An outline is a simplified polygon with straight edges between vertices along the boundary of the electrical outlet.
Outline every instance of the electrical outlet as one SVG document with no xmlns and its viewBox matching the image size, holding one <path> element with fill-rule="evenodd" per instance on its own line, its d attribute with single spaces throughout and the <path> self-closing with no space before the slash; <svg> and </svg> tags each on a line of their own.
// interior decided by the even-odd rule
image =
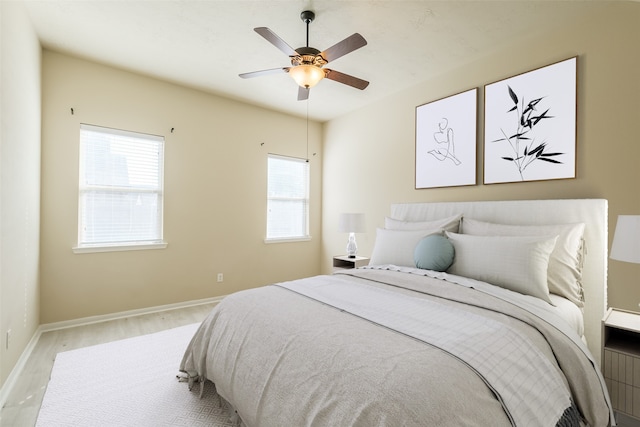
<svg viewBox="0 0 640 427">
<path fill-rule="evenodd" d="M 217 276 L 217 282 L 223 282 L 223 273 L 218 273 Z"/>
</svg>

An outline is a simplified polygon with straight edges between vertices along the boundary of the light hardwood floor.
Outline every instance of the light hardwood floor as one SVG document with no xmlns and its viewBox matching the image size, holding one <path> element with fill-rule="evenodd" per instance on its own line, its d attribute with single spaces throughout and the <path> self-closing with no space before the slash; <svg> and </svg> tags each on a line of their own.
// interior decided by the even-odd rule
<svg viewBox="0 0 640 427">
<path fill-rule="evenodd" d="M 4 406 L 0 412 L 0 426 L 13 427 L 30 427 L 35 425 L 37 416 L 57 353 L 70 350 L 156 332 L 202 321 L 216 303 L 209 303 L 189 307 L 128 317 L 58 330 L 43 332 L 27 362 L 21 376 L 11 391 Z"/>
<path fill-rule="evenodd" d="M 620 427 L 639 427 L 640 425 L 640 421 L 630 417 L 623 414 L 616 414 L 617 426 Z"/>
</svg>

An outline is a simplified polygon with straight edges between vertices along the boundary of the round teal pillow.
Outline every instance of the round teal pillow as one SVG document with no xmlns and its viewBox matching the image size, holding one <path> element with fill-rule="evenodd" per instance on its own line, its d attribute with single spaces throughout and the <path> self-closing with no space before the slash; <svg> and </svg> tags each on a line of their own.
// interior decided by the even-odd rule
<svg viewBox="0 0 640 427">
<path fill-rule="evenodd" d="M 429 235 L 419 241 L 414 250 L 414 260 L 417 268 L 438 271 L 442 272 L 447 270 L 453 262 L 455 254 L 455 250 L 452 243 L 444 236 L 440 235 Z"/>
</svg>

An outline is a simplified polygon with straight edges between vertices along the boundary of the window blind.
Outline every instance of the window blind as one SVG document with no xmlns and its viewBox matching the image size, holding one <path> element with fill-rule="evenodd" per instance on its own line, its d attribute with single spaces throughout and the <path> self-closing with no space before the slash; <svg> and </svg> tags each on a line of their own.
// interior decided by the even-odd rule
<svg viewBox="0 0 640 427">
<path fill-rule="evenodd" d="M 269 154 L 268 159 L 267 224 L 266 240 L 309 238 L 309 164 L 306 160 Z"/>
<path fill-rule="evenodd" d="M 78 247 L 108 246 L 115 245 L 121 246 L 160 243 L 162 239 L 164 142 L 164 137 L 82 124 L 80 128 L 79 226 Z"/>
</svg>

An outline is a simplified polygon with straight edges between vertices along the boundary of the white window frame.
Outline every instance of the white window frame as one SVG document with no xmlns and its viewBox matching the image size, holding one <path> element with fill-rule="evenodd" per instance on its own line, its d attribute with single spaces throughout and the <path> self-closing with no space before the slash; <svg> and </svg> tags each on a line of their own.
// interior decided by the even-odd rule
<svg viewBox="0 0 640 427">
<path fill-rule="evenodd" d="M 80 124 L 80 131 L 78 213 L 78 235 L 77 246 L 72 248 L 75 253 L 124 251 L 129 250 L 163 249 L 167 247 L 167 243 L 163 239 L 164 162 L 164 137 L 160 136 L 122 130 L 85 124 Z M 90 133 L 99 133 L 108 138 L 132 138 L 132 143 L 138 140 L 147 144 L 156 144 L 158 158 L 154 165 L 158 167 L 154 171 L 158 181 L 154 184 L 136 184 L 129 181 L 124 185 L 118 185 L 111 183 L 90 183 L 86 178 L 86 172 L 85 155 L 86 145 L 92 142 L 84 137 Z M 85 230 L 83 206 L 85 198 L 98 192 L 104 194 L 122 195 L 123 193 L 144 195 L 155 194 L 157 198 L 155 215 L 152 215 L 155 224 L 150 237 L 127 240 L 124 235 L 114 234 L 111 239 L 107 237 L 104 241 L 96 241 L 86 235 Z M 127 177 L 130 173 L 143 170 L 130 167 L 127 161 Z"/>
<path fill-rule="evenodd" d="M 265 243 L 308 241 L 312 238 L 309 233 L 310 181 L 310 165 L 308 160 L 293 157 L 274 154 L 268 154 L 267 159 L 267 213 L 266 234 Z M 280 195 L 271 194 L 270 186 L 272 179 L 269 163 L 272 159 L 288 161 L 303 165 L 303 179 L 307 179 L 304 184 L 304 194 L 299 197 L 287 197 Z M 279 202 L 303 202 L 302 216 L 299 219 L 302 226 L 302 232 L 299 234 L 278 235 L 269 227 L 273 213 L 270 208 L 272 202 Z"/>
</svg>

